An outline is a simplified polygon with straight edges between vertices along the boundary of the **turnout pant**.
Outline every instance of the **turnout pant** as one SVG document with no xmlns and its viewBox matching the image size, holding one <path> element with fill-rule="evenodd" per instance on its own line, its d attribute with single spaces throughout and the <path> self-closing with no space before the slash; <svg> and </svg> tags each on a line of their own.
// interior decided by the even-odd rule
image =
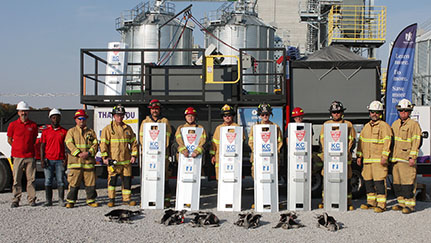
<svg viewBox="0 0 431 243">
<path fill-rule="evenodd" d="M 82 182 L 84 182 L 86 194 L 87 198 L 86 203 L 94 203 L 97 196 L 96 187 L 96 176 L 94 168 L 90 169 L 78 168 L 71 168 L 68 174 L 69 190 L 67 197 L 67 203 L 76 203 L 77 198 L 79 189 Z"/>
<path fill-rule="evenodd" d="M 122 181 L 122 200 L 127 202 L 131 200 L 131 188 L 132 170 L 132 166 L 131 164 L 127 164 L 125 165 L 114 165 L 113 167 L 109 166 L 107 167 L 108 171 L 108 197 L 110 200 L 114 200 L 116 192 L 115 193 L 115 188 L 117 181 L 118 176 L 120 176 Z"/>
<path fill-rule="evenodd" d="M 386 184 L 386 178 L 388 174 L 388 170 L 387 166 L 388 165 L 384 166 L 379 163 L 365 163 L 362 172 L 362 176 L 365 182 L 365 186 L 367 195 L 367 204 L 374 206 L 377 206 L 384 209 L 386 208 L 387 193 Z"/>
<path fill-rule="evenodd" d="M 415 197 L 416 172 L 416 166 L 411 167 L 407 162 L 395 162 L 393 166 L 393 170 L 392 171 L 395 196 L 397 197 L 398 204 L 403 207 L 408 207 L 413 210 L 416 205 Z"/>
<path fill-rule="evenodd" d="M 22 192 L 22 177 L 25 171 L 27 182 L 27 192 L 28 196 L 27 198 L 29 203 L 33 203 L 36 199 L 35 186 L 34 186 L 36 171 L 36 164 L 34 158 L 13 158 L 13 183 L 12 187 L 13 195 L 13 202 L 19 202 L 21 198 Z"/>
</svg>

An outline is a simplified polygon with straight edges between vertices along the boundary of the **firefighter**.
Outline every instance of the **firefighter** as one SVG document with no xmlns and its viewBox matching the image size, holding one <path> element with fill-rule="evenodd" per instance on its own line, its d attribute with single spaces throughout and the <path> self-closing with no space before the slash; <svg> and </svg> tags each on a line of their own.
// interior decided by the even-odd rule
<svg viewBox="0 0 431 243">
<path fill-rule="evenodd" d="M 98 149 L 98 143 L 96 133 L 91 129 L 87 127 L 86 122 L 88 116 L 84 110 L 80 109 L 75 113 L 74 117 L 76 124 L 76 126 L 68 130 L 65 140 L 66 145 L 69 150 L 67 166 L 69 171 L 68 174 L 69 191 L 66 199 L 67 201 L 66 208 L 73 208 L 76 202 L 81 183 L 84 182 L 87 197 L 86 204 L 92 207 L 98 207 L 98 203 L 96 201 L 97 194 L 96 189 L 95 156 Z"/>
<path fill-rule="evenodd" d="M 185 157 L 189 157 L 190 156 L 194 158 L 201 154 L 205 151 L 203 147 L 206 141 L 207 135 L 205 130 L 202 125 L 198 125 L 196 122 L 196 118 L 197 114 L 196 110 L 192 107 L 188 107 L 185 111 L 184 114 L 186 122 L 185 124 L 179 126 L 176 131 L 175 135 L 176 141 L 178 144 L 178 151 L 177 158 L 179 158 L 179 153 L 182 153 Z M 192 150 L 191 155 L 183 142 L 183 138 L 181 132 L 181 128 L 183 128 L 184 127 L 198 127 L 203 129 L 203 131 L 198 144 L 198 145 L 193 152 Z"/>
<path fill-rule="evenodd" d="M 34 146 L 38 135 L 38 129 L 36 124 L 28 118 L 30 108 L 26 102 L 22 101 L 17 104 L 17 110 L 19 118 L 15 121 L 11 122 L 7 131 L 8 142 L 12 148 L 11 155 L 13 158 L 13 183 L 12 187 L 13 197 L 13 201 L 10 207 L 15 208 L 19 206 L 19 202 L 22 194 L 22 177 L 25 172 L 27 180 L 27 198 L 30 206 L 36 206 L 35 177 L 36 173 L 35 150 Z"/>
<path fill-rule="evenodd" d="M 348 170 L 348 193 L 347 197 L 348 201 L 348 211 L 354 210 L 352 202 L 352 190 L 350 182 L 352 175 L 351 162 L 352 164 L 352 152 L 354 148 L 355 144 L 356 132 L 351 122 L 344 119 L 344 112 L 346 109 L 340 101 L 333 101 L 330 106 L 329 109 L 331 120 L 326 121 L 324 124 L 333 123 L 343 123 L 347 124 L 348 130 Z M 322 125 L 320 137 L 321 151 L 322 151 L 321 158 L 323 162 L 324 140 L 324 130 Z M 323 202 L 318 205 L 319 208 L 323 208 Z M 321 174 L 321 176 L 325 175 L 324 174 L 323 168 Z M 322 193 L 322 200 L 323 198 L 323 191 Z"/>
<path fill-rule="evenodd" d="M 167 208 L 171 206 L 170 199 L 171 201 L 171 191 L 169 185 L 169 178 L 171 174 L 169 168 L 169 151 L 170 139 L 172 132 L 172 128 L 170 124 L 168 119 L 162 116 L 161 111 L 161 104 L 158 99 L 154 99 L 149 102 L 148 108 L 150 109 L 150 115 L 145 118 L 142 122 L 140 128 L 140 140 L 142 143 L 143 139 L 144 123 L 166 123 L 166 142 L 165 175 L 165 207 Z"/>
<path fill-rule="evenodd" d="M 258 106 L 257 113 L 259 117 L 260 121 L 255 124 L 255 125 L 262 124 L 266 124 L 275 125 L 277 130 L 277 153 L 279 154 L 281 148 L 283 144 L 283 140 L 282 135 L 280 128 L 277 124 L 270 121 L 270 116 L 273 115 L 271 106 L 269 104 L 263 103 Z M 253 134 L 254 126 L 253 124 L 250 131 L 248 144 L 251 149 L 251 154 L 250 158 L 251 166 L 251 174 L 254 179 L 254 166 L 253 155 L 254 151 L 253 138 Z"/>
<path fill-rule="evenodd" d="M 65 161 L 65 138 L 68 131 L 60 125 L 61 117 L 61 112 L 55 108 L 50 111 L 49 116 L 51 123 L 52 124 L 42 131 L 40 152 L 41 158 L 41 167 L 44 168 L 46 201 L 44 206 L 52 206 L 52 196 L 53 192 L 52 187 L 54 172 L 56 177 L 59 201 L 59 205 L 63 207 L 65 206 L 64 199 L 64 184 L 63 180 Z"/>
<path fill-rule="evenodd" d="M 416 161 L 418 154 L 421 141 L 421 129 L 419 123 L 409 118 L 414 106 L 408 99 L 402 99 L 396 107 L 399 113 L 399 119 L 392 124 L 392 128 L 394 136 L 394 146 L 391 160 L 393 167 L 392 171 L 393 179 L 393 186 L 395 194 L 397 198 L 398 204 L 392 207 L 393 210 L 402 210 L 402 213 L 408 214 L 414 211 L 416 203 L 415 199 L 416 169 Z"/>
<path fill-rule="evenodd" d="M 361 209 L 374 209 L 375 213 L 380 213 L 386 211 L 386 202 L 387 198 L 386 183 L 386 178 L 388 174 L 388 155 L 389 157 L 392 138 L 392 131 L 390 126 L 381 119 L 383 114 L 383 104 L 378 101 L 372 101 L 368 107 L 369 113 L 371 120 L 365 125 L 360 134 L 357 150 L 357 163 L 360 167 L 363 162 L 362 177 L 364 178 L 367 197 L 367 203 L 360 206 Z"/>
<path fill-rule="evenodd" d="M 303 109 L 300 107 L 296 107 L 292 110 L 291 115 L 291 116 L 295 123 L 302 123 L 304 119 L 305 114 Z M 288 146 L 288 132 L 287 128 L 285 133 L 286 139 L 286 143 Z"/>
<path fill-rule="evenodd" d="M 123 122 L 126 113 L 125 109 L 122 105 L 118 105 L 113 108 L 111 115 L 112 114 L 113 121 L 102 130 L 100 147 L 101 155 L 103 162 L 107 165 L 108 175 L 108 199 L 109 197 L 108 207 L 115 207 L 115 188 L 118 176 L 121 176 L 122 186 L 122 199 L 124 205 L 135 206 L 136 202 L 131 199 L 132 169 L 132 164 L 136 162 L 138 151 L 136 136 L 131 127 Z"/>
<path fill-rule="evenodd" d="M 213 137 L 211 141 L 211 148 L 210 152 L 211 158 L 211 162 L 215 167 L 216 178 L 218 181 L 219 171 L 219 157 L 220 135 L 220 131 L 222 127 L 227 126 L 240 126 L 232 120 L 235 115 L 235 112 L 233 107 L 226 104 L 221 108 L 221 112 L 220 114 L 223 120 L 223 123 L 217 126 L 213 135 Z"/>
</svg>

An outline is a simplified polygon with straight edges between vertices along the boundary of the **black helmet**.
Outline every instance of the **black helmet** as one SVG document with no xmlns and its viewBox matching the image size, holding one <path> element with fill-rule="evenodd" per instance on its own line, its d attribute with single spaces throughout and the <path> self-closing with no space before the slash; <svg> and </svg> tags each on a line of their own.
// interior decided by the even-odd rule
<svg viewBox="0 0 431 243">
<path fill-rule="evenodd" d="M 272 109 L 270 105 L 264 102 L 265 103 L 261 103 L 258 107 L 257 112 L 259 116 L 263 114 L 267 114 L 272 115 Z"/>
<path fill-rule="evenodd" d="M 330 112 L 338 111 L 343 112 L 347 109 L 345 108 L 344 108 L 343 104 L 339 101 L 333 101 L 330 106 L 329 109 Z"/>
<path fill-rule="evenodd" d="M 224 115 L 228 115 L 235 116 L 235 112 L 233 107 L 229 105 L 225 104 L 221 109 L 221 111 L 220 115 L 223 117 Z"/>
<path fill-rule="evenodd" d="M 118 105 L 114 107 L 112 111 L 112 115 L 117 114 L 125 114 L 126 112 L 124 106 L 120 105 Z"/>
</svg>

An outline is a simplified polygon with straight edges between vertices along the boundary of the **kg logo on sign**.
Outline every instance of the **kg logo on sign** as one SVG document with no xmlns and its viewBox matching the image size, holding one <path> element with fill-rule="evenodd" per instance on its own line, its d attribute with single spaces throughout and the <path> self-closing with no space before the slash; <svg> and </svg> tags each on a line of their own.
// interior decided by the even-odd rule
<svg viewBox="0 0 431 243">
<path fill-rule="evenodd" d="M 226 137 L 229 143 L 233 143 L 233 141 L 234 141 L 236 137 L 236 133 L 228 133 L 230 132 L 226 133 Z"/>
<path fill-rule="evenodd" d="M 262 132 L 261 134 L 262 140 L 266 143 L 268 142 L 271 136 L 271 132 Z"/>
<path fill-rule="evenodd" d="M 191 133 L 190 134 L 186 134 L 186 136 L 188 143 L 193 144 L 195 141 L 197 137 L 197 134 Z"/>
<path fill-rule="evenodd" d="M 341 135 L 341 131 L 330 131 L 331 136 L 336 143 L 339 139 Z"/>
<path fill-rule="evenodd" d="M 156 140 L 160 131 L 158 130 L 149 130 L 150 136 L 153 140 Z"/>
<path fill-rule="evenodd" d="M 299 131 L 295 131 L 296 136 L 299 141 L 302 141 L 305 136 L 305 130 L 301 130 Z"/>
</svg>

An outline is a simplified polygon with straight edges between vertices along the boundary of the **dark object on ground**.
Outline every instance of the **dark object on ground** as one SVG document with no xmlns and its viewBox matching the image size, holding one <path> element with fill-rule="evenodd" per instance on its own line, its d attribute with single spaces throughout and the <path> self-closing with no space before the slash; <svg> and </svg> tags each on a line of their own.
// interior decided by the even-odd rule
<svg viewBox="0 0 431 243">
<path fill-rule="evenodd" d="M 304 227 L 304 225 L 296 221 L 297 217 L 296 213 L 292 212 L 288 212 L 288 213 L 281 214 L 280 217 L 279 223 L 274 227 L 272 228 L 279 228 L 288 229 L 299 228 Z"/>
<path fill-rule="evenodd" d="M 254 228 L 258 227 L 260 222 L 260 218 L 263 216 L 259 214 L 247 213 L 241 213 L 237 215 L 240 217 L 238 219 L 234 224 L 248 229 L 251 228 L 255 229 Z"/>
<path fill-rule="evenodd" d="M 171 209 L 167 209 L 169 210 L 165 210 L 165 213 L 160 221 L 160 224 L 163 224 L 167 226 L 170 225 L 176 225 L 184 223 L 184 216 L 186 212 L 186 210 L 178 211 Z"/>
<path fill-rule="evenodd" d="M 192 213 L 189 215 L 194 215 L 194 217 L 190 222 L 190 224 L 194 227 L 218 227 L 220 221 L 216 215 L 211 212 L 200 212 L 196 213 Z"/>
<path fill-rule="evenodd" d="M 143 211 L 141 210 L 134 211 L 123 209 L 115 209 L 106 214 L 105 215 L 105 216 L 108 220 L 112 222 L 123 223 L 130 223 L 132 219 L 134 216 L 143 214 Z"/>
<path fill-rule="evenodd" d="M 326 213 L 321 214 L 323 215 L 318 215 L 317 218 L 318 222 L 317 226 L 319 227 L 323 227 L 332 232 L 334 232 L 340 229 L 340 227 L 334 217 L 330 216 Z"/>
</svg>

